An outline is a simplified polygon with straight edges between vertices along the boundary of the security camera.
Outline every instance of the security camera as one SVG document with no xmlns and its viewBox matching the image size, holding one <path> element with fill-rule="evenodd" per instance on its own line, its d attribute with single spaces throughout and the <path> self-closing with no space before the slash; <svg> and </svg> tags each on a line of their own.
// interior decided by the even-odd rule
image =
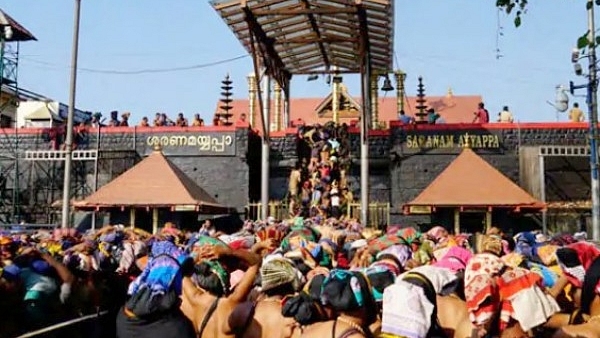
<svg viewBox="0 0 600 338">
<path fill-rule="evenodd" d="M 581 76 L 583 74 L 583 70 L 581 64 L 577 63 L 575 63 L 574 66 L 574 71 L 577 76 Z"/>
<path fill-rule="evenodd" d="M 578 48 L 573 48 L 571 56 L 571 59 L 572 63 L 576 63 L 579 60 L 580 52 Z"/>
</svg>

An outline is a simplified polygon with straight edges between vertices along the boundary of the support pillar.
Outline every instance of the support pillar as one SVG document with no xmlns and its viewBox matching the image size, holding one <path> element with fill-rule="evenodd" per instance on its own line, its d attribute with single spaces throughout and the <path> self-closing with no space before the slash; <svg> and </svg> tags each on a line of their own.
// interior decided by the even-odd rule
<svg viewBox="0 0 600 338">
<path fill-rule="evenodd" d="M 159 214 L 159 209 L 157 208 L 153 208 L 152 211 L 153 212 L 152 217 L 152 234 L 155 235 L 158 233 Z"/>
<path fill-rule="evenodd" d="M 460 209 L 456 208 L 454 211 L 454 234 L 457 235 L 461 233 L 460 222 Z"/>
<path fill-rule="evenodd" d="M 539 174 L 540 196 L 541 202 L 546 203 L 546 197 L 545 174 L 545 157 L 540 154 L 539 157 Z M 544 208 L 542 211 L 542 230 L 544 234 L 548 234 L 547 223 L 547 212 Z"/>
<path fill-rule="evenodd" d="M 332 117 L 335 124 L 339 124 L 339 110 L 340 106 L 339 101 L 339 94 L 340 90 L 339 89 L 340 87 L 339 82 L 336 77 L 338 76 L 334 74 L 334 78 L 332 82 L 332 99 L 331 103 L 332 109 Z"/>
<path fill-rule="evenodd" d="M 260 218 L 265 221 L 268 217 L 269 191 L 270 149 L 269 131 L 270 119 L 271 91 L 271 77 L 265 73 L 263 76 L 262 92 L 262 112 L 264 120 L 264 127 L 267 129 L 263 131 L 261 155 L 261 204 L 262 206 Z"/>
<path fill-rule="evenodd" d="M 277 131 L 281 130 L 282 114 L 282 90 L 279 84 L 275 80 L 273 84 L 274 100 L 274 117 L 273 126 L 270 131 Z"/>
<path fill-rule="evenodd" d="M 130 210 L 130 225 L 131 229 L 133 229 L 135 228 L 136 216 L 136 209 L 133 207 L 131 207 Z"/>
<path fill-rule="evenodd" d="M 283 117 L 283 129 L 285 130 L 290 127 L 290 102 L 289 87 L 286 92 L 284 92 L 284 96 Z M 289 86 L 289 82 L 288 85 Z"/>
<path fill-rule="evenodd" d="M 257 87 L 256 78 L 253 72 L 247 76 L 248 90 L 248 107 L 249 111 L 248 113 L 249 123 L 252 128 L 256 128 L 256 97 Z"/>
<path fill-rule="evenodd" d="M 379 75 L 371 75 L 371 87 L 370 91 L 371 97 L 371 122 L 370 129 L 379 129 L 379 115 L 378 117 L 379 107 L 378 94 L 379 90 L 378 83 Z"/>
<path fill-rule="evenodd" d="M 492 226 L 492 211 L 493 210 L 489 209 L 486 211 L 485 218 L 485 227 L 483 230 L 484 235 Z"/>
<path fill-rule="evenodd" d="M 394 74 L 395 76 L 396 84 L 396 88 L 397 94 L 396 92 L 397 100 L 397 112 L 399 116 L 400 111 L 404 111 L 404 97 L 406 96 L 405 87 L 406 73 L 400 70 L 397 70 Z"/>
<path fill-rule="evenodd" d="M 360 146 L 360 200 L 361 222 L 365 227 L 369 225 L 369 173 L 369 139 L 368 137 L 370 124 L 369 121 L 371 117 L 371 95 L 370 86 L 372 74 L 371 73 L 370 56 L 368 51 L 365 50 L 361 77 L 362 107 L 362 112 L 360 124 L 360 135 L 361 139 Z"/>
</svg>

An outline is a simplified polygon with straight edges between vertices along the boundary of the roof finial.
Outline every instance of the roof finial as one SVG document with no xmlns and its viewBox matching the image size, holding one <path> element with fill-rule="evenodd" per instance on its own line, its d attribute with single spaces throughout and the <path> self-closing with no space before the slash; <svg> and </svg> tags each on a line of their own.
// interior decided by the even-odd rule
<svg viewBox="0 0 600 338">
<path fill-rule="evenodd" d="M 453 92 L 452 87 L 448 87 L 448 89 L 446 97 L 449 99 L 453 97 Z"/>
<path fill-rule="evenodd" d="M 162 148 L 160 144 L 160 142 L 155 142 L 155 144 L 153 146 L 153 151 L 156 152 L 162 152 Z"/>
<path fill-rule="evenodd" d="M 470 145 L 470 138 L 468 133 L 465 133 L 463 137 L 464 137 L 463 148 L 468 148 L 472 147 Z"/>
</svg>

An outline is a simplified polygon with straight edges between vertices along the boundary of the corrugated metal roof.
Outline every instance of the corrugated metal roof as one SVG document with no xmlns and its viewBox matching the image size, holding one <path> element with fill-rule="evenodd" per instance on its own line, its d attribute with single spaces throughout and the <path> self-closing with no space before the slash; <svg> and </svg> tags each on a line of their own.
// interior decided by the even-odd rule
<svg viewBox="0 0 600 338">
<path fill-rule="evenodd" d="M 291 74 L 307 74 L 331 71 L 331 67 L 336 66 L 339 72 L 360 73 L 361 38 L 362 26 L 367 27 L 372 69 L 376 72 L 390 72 L 393 67 L 394 13 L 393 0 L 216 0 L 211 3 L 214 8 L 228 25 L 249 53 L 252 53 L 253 32 L 259 35 L 255 43 L 269 45 L 285 70 Z M 363 25 L 360 19 L 364 17 L 366 19 Z"/>
</svg>

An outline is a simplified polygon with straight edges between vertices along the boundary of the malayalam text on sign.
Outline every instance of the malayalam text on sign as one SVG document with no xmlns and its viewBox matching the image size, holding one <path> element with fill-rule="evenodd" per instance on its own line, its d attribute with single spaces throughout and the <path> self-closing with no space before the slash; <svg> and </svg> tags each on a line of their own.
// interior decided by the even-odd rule
<svg viewBox="0 0 600 338">
<path fill-rule="evenodd" d="M 211 155 L 235 155 L 235 134 L 213 133 L 209 134 L 203 133 L 204 134 L 182 135 L 154 135 L 146 137 L 146 144 L 151 147 L 159 146 L 165 151 L 178 152 L 182 152 L 191 154 L 194 149 L 202 154 Z"/>
</svg>

